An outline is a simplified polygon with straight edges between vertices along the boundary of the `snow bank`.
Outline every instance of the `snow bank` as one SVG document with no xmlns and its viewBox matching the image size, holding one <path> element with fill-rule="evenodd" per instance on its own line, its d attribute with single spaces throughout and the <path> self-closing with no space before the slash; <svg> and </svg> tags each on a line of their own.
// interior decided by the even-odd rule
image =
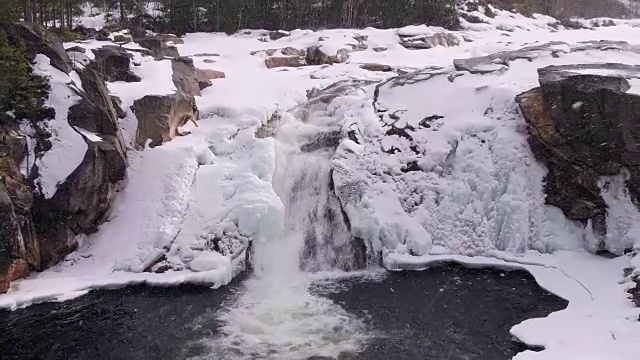
<svg viewBox="0 0 640 360">
<path fill-rule="evenodd" d="M 52 107 L 55 111 L 55 118 L 45 124 L 45 128 L 52 136 L 48 139 L 51 143 L 51 148 L 35 161 L 38 168 L 39 176 L 36 182 L 40 192 L 47 198 L 53 197 L 57 190 L 57 186 L 65 181 L 68 176 L 78 167 L 84 158 L 87 149 L 87 145 L 80 133 L 67 122 L 68 109 L 81 98 L 73 92 L 70 86 L 81 88 L 81 83 L 74 83 L 73 78 L 61 71 L 54 68 L 50 65 L 50 59 L 40 53 L 35 57 L 33 67 L 34 73 L 49 78 L 51 89 L 46 105 Z"/>
</svg>

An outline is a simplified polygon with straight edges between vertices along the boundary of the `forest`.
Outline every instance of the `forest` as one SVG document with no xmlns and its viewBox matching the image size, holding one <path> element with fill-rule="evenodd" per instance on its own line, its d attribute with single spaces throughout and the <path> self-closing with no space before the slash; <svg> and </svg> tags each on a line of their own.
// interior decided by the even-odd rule
<svg viewBox="0 0 640 360">
<path fill-rule="evenodd" d="M 114 27 L 128 27 L 135 26 L 153 30 L 180 34 L 196 31 L 222 31 L 230 33 L 246 28 L 274 30 L 279 29 L 289 30 L 299 28 L 361 28 L 371 26 L 381 28 L 397 27 L 410 24 L 428 24 L 452 29 L 460 25 L 455 6 L 470 0 L 154 0 L 3 0 L 0 6 L 0 20 L 23 20 L 37 22 L 48 27 L 65 27 L 71 29 L 76 25 L 74 19 L 86 13 L 83 9 L 94 9 L 105 13 L 109 24 Z M 547 14 L 558 18 L 607 16 L 622 17 L 640 14 L 640 0 L 472 0 L 471 2 L 482 4 L 489 3 L 499 8 L 518 11 L 525 14 L 540 13 Z"/>
</svg>

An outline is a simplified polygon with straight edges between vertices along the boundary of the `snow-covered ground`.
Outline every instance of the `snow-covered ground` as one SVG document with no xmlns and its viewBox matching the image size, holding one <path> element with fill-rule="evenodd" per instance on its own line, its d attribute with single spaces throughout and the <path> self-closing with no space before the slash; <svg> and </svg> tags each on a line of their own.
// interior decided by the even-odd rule
<svg viewBox="0 0 640 360">
<path fill-rule="evenodd" d="M 38 302 L 66 300 L 95 288 L 140 283 L 169 285 L 187 281 L 226 285 L 242 265 L 242 257 L 233 259 L 206 251 L 208 240 L 226 236 L 254 240 L 258 245 L 278 241 L 284 232 L 286 208 L 274 189 L 274 174 L 284 171 L 275 138 L 257 139 L 254 132 L 277 111 L 292 122 L 293 110 L 307 100 L 307 91 L 343 80 L 364 80 L 373 82 L 331 102 L 321 115 L 348 130 L 357 130 L 361 145 L 343 139 L 332 165 L 341 173 L 333 179 L 362 186 L 362 198 L 344 205 L 354 231 L 366 239 L 372 252 L 382 252 L 387 268 L 422 268 L 446 259 L 468 263 L 528 269 L 543 287 L 570 301 L 569 307 L 542 319 L 530 319 L 512 328 L 513 335 L 530 344 L 545 346 L 546 351 L 520 353 L 517 359 L 630 359 L 637 356 L 640 337 L 639 311 L 626 298 L 623 269 L 631 266 L 630 256 L 607 259 L 589 254 L 589 233 L 566 220 L 559 210 L 545 206 L 542 185 L 545 168 L 536 162 L 528 147 L 524 121 L 517 113 L 514 96 L 537 85 L 537 68 L 554 64 L 617 62 L 636 65 L 640 60 L 638 52 L 619 50 L 570 51 L 585 40 L 639 41 L 640 29 L 636 21 L 617 21 L 618 25 L 587 30 L 557 30 L 547 24 L 552 20 L 541 16 L 531 19 L 500 11 L 495 19 L 486 19 L 489 24 L 463 24 L 466 29 L 452 34 L 461 40 L 459 46 L 410 51 L 399 44 L 398 30 L 361 30 L 293 31 L 289 37 L 263 43 L 264 32 L 250 31 L 229 37 L 223 34 L 188 34 L 178 49 L 182 55 L 193 56 L 196 67 L 224 71 L 227 78 L 218 79 L 197 98 L 202 118 L 197 128 L 190 125 L 191 134 L 155 148 L 136 151 L 130 145 L 128 179 L 115 204 L 108 222 L 95 234 L 83 238 L 79 250 L 52 269 L 13 283 L 10 292 L 0 296 L 0 307 L 19 308 Z M 248 286 L 258 294 L 244 299 L 226 321 L 255 319 L 276 306 L 281 315 L 308 305 L 303 320 L 293 324 L 285 318 L 266 328 L 267 334 L 233 341 L 281 341 L 288 336 L 306 336 L 309 324 L 332 324 L 347 316 L 324 302 L 307 298 L 304 290 L 289 293 L 300 298 L 264 303 L 257 301 L 275 293 L 259 283 Z M 351 53 L 348 63 L 333 66 L 266 69 L 263 54 L 251 52 L 290 46 L 301 49 L 317 44 L 330 49 L 349 48 L 356 35 L 367 35 L 368 50 Z M 612 250 L 621 251 L 615 246 L 633 244 L 640 251 L 638 212 L 618 185 L 620 179 L 602 179 L 607 202 L 612 208 L 609 227 L 617 232 L 606 242 Z M 137 57 L 134 71 L 144 79 L 139 83 L 110 83 L 109 90 L 123 100 L 125 107 L 146 94 L 163 94 L 173 90 L 169 62 Z M 542 52 L 535 59 L 513 61 L 502 72 L 483 75 L 459 74 L 452 67 L 452 59 L 482 56 L 552 41 L 567 43 L 554 45 L 562 56 Z M 420 157 L 409 151 L 389 154 L 382 149 L 411 147 L 402 137 L 388 137 L 375 109 L 400 113 L 402 125 L 417 125 L 426 115 L 444 116 L 444 121 L 433 120 L 434 131 L 416 133 L 414 139 L 425 150 Z M 405 84 L 385 83 L 375 95 L 375 86 L 397 74 L 360 69 L 363 63 L 381 63 L 402 72 L 439 66 L 440 70 L 423 70 Z M 142 271 L 163 252 L 174 269 L 159 275 Z M 127 117 L 121 125 L 131 145 L 137 119 L 127 108 Z M 291 261 L 274 247 L 264 252 L 261 261 Z M 401 30 L 403 35 L 430 35 L 442 29 L 410 27 Z M 414 160 L 424 171 L 404 173 L 401 168 Z M 230 322 L 230 332 L 239 337 L 248 330 Z M 357 321 L 349 334 L 361 334 Z M 350 349 L 351 343 L 339 345 L 336 350 Z M 450 81 L 450 74 L 462 75 Z"/>
</svg>

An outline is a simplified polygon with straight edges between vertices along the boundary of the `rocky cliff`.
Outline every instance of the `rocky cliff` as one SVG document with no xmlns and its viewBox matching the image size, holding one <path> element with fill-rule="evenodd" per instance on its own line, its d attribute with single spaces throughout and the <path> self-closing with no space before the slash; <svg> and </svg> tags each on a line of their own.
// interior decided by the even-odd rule
<svg viewBox="0 0 640 360">
<path fill-rule="evenodd" d="M 640 95 L 628 92 L 631 87 L 628 78 L 640 78 L 640 67 L 618 64 L 591 64 L 585 65 L 550 66 L 538 70 L 540 86 L 518 96 L 517 100 L 529 127 L 529 142 L 536 157 L 546 165 L 549 171 L 545 179 L 546 201 L 562 210 L 566 216 L 590 226 L 599 240 L 594 250 L 606 250 L 620 253 L 623 249 L 612 249 L 605 244 L 607 207 L 602 195 L 602 177 L 622 175 L 626 178 L 627 191 L 636 206 L 640 204 Z"/>
</svg>

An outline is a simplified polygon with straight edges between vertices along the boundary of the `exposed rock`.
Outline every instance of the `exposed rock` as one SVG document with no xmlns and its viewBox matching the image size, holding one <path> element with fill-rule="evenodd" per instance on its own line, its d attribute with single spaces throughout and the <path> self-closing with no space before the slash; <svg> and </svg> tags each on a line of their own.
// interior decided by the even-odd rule
<svg viewBox="0 0 640 360">
<path fill-rule="evenodd" d="M 360 68 L 370 71 L 383 72 L 392 72 L 393 68 L 391 66 L 387 65 L 380 64 L 374 63 L 366 63 L 361 65 L 360 64 Z"/>
<path fill-rule="evenodd" d="M 322 48 L 322 46 L 312 46 L 307 49 L 306 56 L 306 61 L 308 65 L 320 65 L 342 63 L 346 62 L 349 58 L 349 52 L 345 49 L 340 49 L 334 54 L 326 54 Z"/>
<path fill-rule="evenodd" d="M 126 117 L 126 113 L 122 108 L 122 102 L 120 98 L 116 96 L 112 95 L 110 96 L 112 103 L 113 107 L 118 118 L 122 119 Z"/>
<path fill-rule="evenodd" d="M 95 39 L 99 41 L 110 41 L 110 33 L 109 31 L 105 29 L 100 29 L 102 30 L 98 30 L 95 34 Z"/>
<path fill-rule="evenodd" d="M 200 90 L 203 90 L 208 87 L 212 85 L 211 79 L 212 80 L 225 78 L 226 76 L 225 72 L 209 69 L 197 69 L 195 74 Z"/>
<path fill-rule="evenodd" d="M 281 67 L 298 67 L 306 65 L 305 58 L 300 56 L 277 56 L 273 57 L 265 59 L 265 64 L 269 69 Z"/>
<path fill-rule="evenodd" d="M 133 41 L 133 37 L 131 35 L 123 34 L 115 34 L 114 37 L 113 41 L 116 43 L 128 43 Z"/>
<path fill-rule="evenodd" d="M 196 75 L 196 69 L 194 65 L 193 60 L 187 57 L 177 57 L 171 60 L 173 74 L 172 77 L 174 83 L 177 89 L 191 96 L 199 96 L 201 95 L 199 82 Z"/>
<path fill-rule="evenodd" d="M 383 52 L 389 50 L 385 47 L 375 47 L 371 49 L 375 52 Z"/>
<path fill-rule="evenodd" d="M 183 41 L 176 37 L 172 37 L 165 35 L 160 35 L 156 36 L 148 37 L 137 39 L 134 40 L 142 47 L 151 51 L 156 60 L 161 60 L 167 57 L 179 57 L 180 55 L 177 49 L 173 44 L 178 43 L 175 41 Z"/>
<path fill-rule="evenodd" d="M 636 307 L 640 307 L 640 280 L 639 280 L 635 282 L 635 287 L 629 288 L 628 292 L 630 295 L 630 299 L 632 302 Z M 640 317 L 639 320 L 640 322 Z"/>
<path fill-rule="evenodd" d="M 94 135 L 89 137 L 82 133 L 88 148 L 81 163 L 58 187 L 54 195 L 49 199 L 39 196 L 35 197 L 32 211 L 34 223 L 40 240 L 41 267 L 46 268 L 55 264 L 68 254 L 77 248 L 76 236 L 83 233 L 88 234 L 95 232 L 100 224 L 104 222 L 105 216 L 111 205 L 112 196 L 119 181 L 125 178 L 126 170 L 126 150 L 113 105 L 101 75 L 89 67 L 78 71 L 84 91 L 78 92 L 82 100 L 69 108 L 68 120 L 71 125 Z"/>
<path fill-rule="evenodd" d="M 0 258 L 0 294 L 5 292 L 9 290 L 10 284 L 12 281 L 27 277 L 29 274 L 29 269 L 27 263 L 22 259 L 9 260 Z"/>
<path fill-rule="evenodd" d="M 640 67 L 617 64 L 592 64 L 588 65 L 550 66 L 539 70 L 540 87 L 518 95 L 517 100 L 529 127 L 529 142 L 536 157 L 546 165 L 549 171 L 545 179 L 546 201 L 562 210 L 568 218 L 586 223 L 590 220 L 596 233 L 602 235 L 606 233 L 605 219 L 607 210 L 598 185 L 598 177 L 618 175 L 625 168 L 630 174 L 627 185 L 633 201 L 637 204 L 640 197 L 640 118 L 640 95 L 625 92 L 631 88 L 624 76 L 635 76 L 640 78 Z M 585 74 L 589 69 L 602 73 L 610 72 L 612 76 Z"/>
<path fill-rule="evenodd" d="M 21 38 L 24 42 L 28 56 L 31 60 L 38 54 L 43 54 L 50 58 L 52 66 L 66 73 L 70 73 L 73 69 L 72 62 L 65 51 L 61 41 L 57 36 L 36 24 L 22 22 L 18 23 L 4 22 L 0 22 L 0 30 L 4 31 L 10 39 L 17 38 Z"/>
<path fill-rule="evenodd" d="M 193 97 L 183 93 L 180 92 L 168 95 L 149 95 L 135 101 L 132 109 L 136 115 L 138 120 L 138 126 L 136 134 L 136 147 L 143 148 L 148 140 L 151 140 L 150 146 L 152 147 L 160 145 L 173 139 L 176 135 L 180 135 L 177 129 L 181 126 L 191 117 L 196 120 L 200 117 Z"/>
<path fill-rule="evenodd" d="M 286 37 L 290 36 L 290 33 L 286 31 L 280 30 L 276 31 L 273 31 L 269 33 L 269 36 L 270 40 L 275 41 L 280 39 Z"/>
<path fill-rule="evenodd" d="M 460 40 L 456 36 L 450 33 L 436 33 L 436 34 L 417 37 L 405 38 L 401 39 L 401 45 L 408 49 L 429 49 L 438 46 L 448 47 L 459 46 Z"/>
<path fill-rule="evenodd" d="M 292 47 L 286 47 L 282 49 L 281 50 L 282 55 L 287 56 L 304 56 L 306 55 L 306 51 L 301 49 L 299 49 Z"/>
<path fill-rule="evenodd" d="M 102 75 L 105 81 L 112 82 L 116 81 L 133 82 L 140 82 L 141 78 L 130 71 L 131 57 L 124 48 L 113 46 L 106 46 L 104 47 L 92 50 L 95 56 L 95 60 L 93 61 L 91 66 L 94 66 L 96 71 Z"/>
<path fill-rule="evenodd" d="M 348 44 L 351 48 L 351 52 L 363 51 L 368 49 L 368 45 L 365 43 L 369 40 L 367 35 L 356 35 L 352 38 L 357 42 L 354 44 Z"/>
</svg>

